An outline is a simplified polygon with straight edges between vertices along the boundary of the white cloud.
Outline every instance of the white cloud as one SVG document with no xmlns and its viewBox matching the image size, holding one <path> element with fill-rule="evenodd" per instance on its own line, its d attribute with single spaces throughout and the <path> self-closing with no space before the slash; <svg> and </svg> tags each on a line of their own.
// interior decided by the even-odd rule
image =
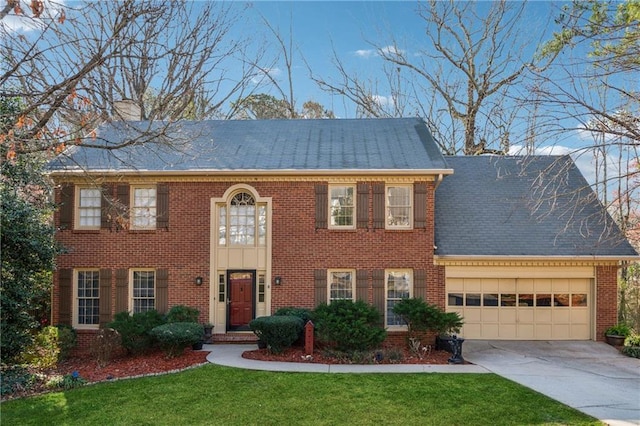
<svg viewBox="0 0 640 426">
<path fill-rule="evenodd" d="M 391 56 L 400 56 L 404 55 L 405 51 L 401 49 L 398 49 L 394 46 L 389 46 L 383 47 L 379 49 L 379 52 L 384 55 Z"/>
<path fill-rule="evenodd" d="M 364 49 L 360 50 L 357 50 L 354 52 L 355 56 L 366 59 L 368 59 L 373 56 L 376 56 L 376 52 L 372 49 Z"/>
<path fill-rule="evenodd" d="M 394 101 L 394 97 L 390 95 L 391 96 L 377 95 L 372 95 L 372 98 L 374 102 L 381 106 L 393 105 Z"/>
</svg>

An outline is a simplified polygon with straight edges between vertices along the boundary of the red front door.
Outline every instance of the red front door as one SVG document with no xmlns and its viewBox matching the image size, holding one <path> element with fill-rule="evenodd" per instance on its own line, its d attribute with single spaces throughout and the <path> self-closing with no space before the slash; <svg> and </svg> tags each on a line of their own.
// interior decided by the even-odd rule
<svg viewBox="0 0 640 426">
<path fill-rule="evenodd" d="M 254 317 L 254 303 L 253 290 L 255 286 L 255 273 L 251 271 L 244 271 L 240 272 L 229 272 L 229 313 L 228 330 L 248 330 L 248 324 Z"/>
</svg>

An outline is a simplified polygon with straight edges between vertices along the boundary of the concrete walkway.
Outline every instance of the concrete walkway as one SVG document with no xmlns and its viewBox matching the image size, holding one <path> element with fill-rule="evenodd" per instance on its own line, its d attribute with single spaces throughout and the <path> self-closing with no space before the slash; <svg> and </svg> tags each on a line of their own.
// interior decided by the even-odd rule
<svg viewBox="0 0 640 426">
<path fill-rule="evenodd" d="M 334 373 L 494 373 L 530 388 L 612 425 L 640 425 L 640 360 L 621 355 L 615 348 L 599 342 L 542 341 L 536 342 L 466 340 L 463 347 L 463 357 L 475 365 L 331 365 L 303 363 L 272 362 L 249 360 L 240 357 L 243 351 L 255 349 L 256 345 L 205 345 L 204 350 L 210 351 L 207 360 L 215 364 L 246 369 L 274 371 Z"/>
</svg>

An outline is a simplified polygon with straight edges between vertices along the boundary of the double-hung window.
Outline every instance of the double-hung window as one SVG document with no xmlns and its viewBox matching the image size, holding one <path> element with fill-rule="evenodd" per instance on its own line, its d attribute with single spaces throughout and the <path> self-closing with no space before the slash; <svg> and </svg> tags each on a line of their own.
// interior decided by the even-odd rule
<svg viewBox="0 0 640 426">
<path fill-rule="evenodd" d="M 132 189 L 132 199 L 130 216 L 131 218 L 131 229 L 156 229 L 157 205 L 157 195 L 155 186 L 134 186 Z"/>
<path fill-rule="evenodd" d="M 392 229 L 407 229 L 411 228 L 412 220 L 412 187 L 407 185 L 408 186 L 386 186 L 386 227 Z"/>
<path fill-rule="evenodd" d="M 396 303 L 403 299 L 410 298 L 413 290 L 413 278 L 411 270 L 387 270 L 385 276 L 386 307 L 385 318 L 386 326 L 392 327 L 405 326 L 405 322 L 392 311 Z"/>
<path fill-rule="evenodd" d="M 74 312 L 73 325 L 77 328 L 97 328 L 99 324 L 99 270 L 77 270 L 75 274 L 74 299 Z"/>
<path fill-rule="evenodd" d="M 330 227 L 333 228 L 340 228 L 351 229 L 355 227 L 355 209 L 354 186 L 331 186 L 329 199 Z"/>
<path fill-rule="evenodd" d="M 355 293 L 354 286 L 355 288 L 355 270 L 328 270 L 328 289 L 329 295 L 328 299 L 329 303 L 336 300 L 353 300 Z"/>
<path fill-rule="evenodd" d="M 144 312 L 155 309 L 156 286 L 155 285 L 155 270 L 132 270 L 131 274 L 132 308 L 133 313 Z"/>
<path fill-rule="evenodd" d="M 79 187 L 78 191 L 76 229 L 99 229 L 101 224 L 101 202 L 102 196 L 100 188 Z"/>
</svg>

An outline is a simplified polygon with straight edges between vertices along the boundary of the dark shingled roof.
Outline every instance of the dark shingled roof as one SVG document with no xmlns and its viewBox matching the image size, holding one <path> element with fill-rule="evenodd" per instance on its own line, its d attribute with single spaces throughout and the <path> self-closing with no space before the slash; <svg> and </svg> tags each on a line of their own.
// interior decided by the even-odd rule
<svg viewBox="0 0 640 426">
<path fill-rule="evenodd" d="M 455 174 L 445 177 L 436 192 L 435 243 L 437 248 L 435 254 L 441 256 L 583 256 L 616 257 L 638 256 L 635 251 L 623 236 L 569 156 L 502 157 L 496 156 L 474 156 L 470 157 L 444 157 Z"/>
<path fill-rule="evenodd" d="M 157 137 L 146 143 L 135 143 L 117 150 L 96 149 L 80 145 L 69 149 L 49 164 L 50 171 L 77 170 L 123 172 L 136 170 L 145 171 L 231 171 L 262 170 L 267 171 L 290 170 L 310 171 L 319 170 L 402 170 L 418 171 L 447 169 L 447 165 L 424 122 L 418 118 L 397 119 L 285 120 L 213 120 L 170 124 L 165 133 L 167 138 Z M 127 141 L 136 141 L 146 128 L 162 129 L 163 123 L 135 122 L 113 122 L 99 127 L 96 141 L 87 140 L 86 143 L 101 144 L 107 147 Z"/>
</svg>

